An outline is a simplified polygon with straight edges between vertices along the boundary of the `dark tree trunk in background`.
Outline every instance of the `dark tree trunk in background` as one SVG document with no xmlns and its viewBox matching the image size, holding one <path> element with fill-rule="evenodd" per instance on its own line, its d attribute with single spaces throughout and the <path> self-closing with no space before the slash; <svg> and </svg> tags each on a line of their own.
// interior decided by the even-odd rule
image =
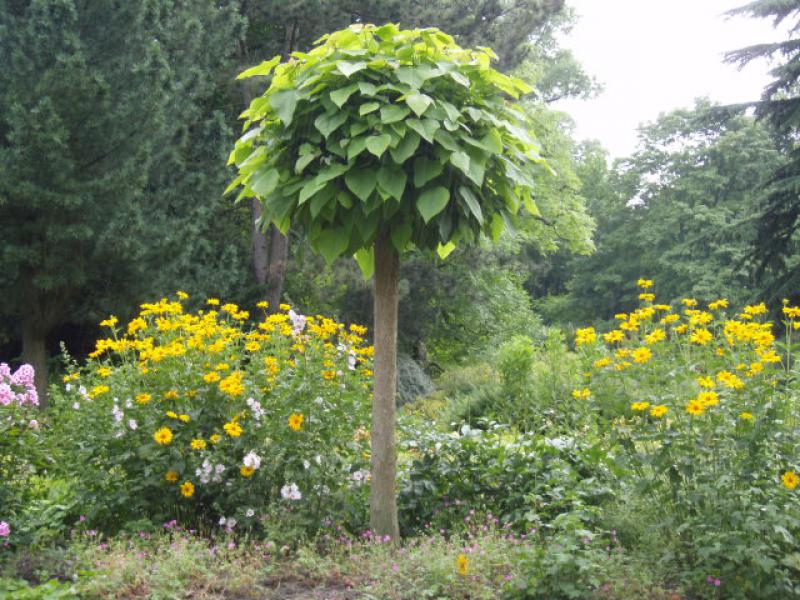
<svg viewBox="0 0 800 600">
<path fill-rule="evenodd" d="M 43 324 L 32 318 L 25 318 L 22 323 L 22 361 L 31 365 L 35 371 L 35 383 L 41 408 L 45 408 L 48 402 L 47 395 L 48 371 L 48 356 L 46 346 L 47 331 Z"/>
<path fill-rule="evenodd" d="M 395 431 L 396 364 L 397 352 L 399 255 L 392 245 L 389 235 L 385 232 L 380 235 L 375 244 L 374 307 L 374 383 L 371 438 L 371 461 L 372 475 L 370 491 L 370 526 L 377 535 L 390 535 L 394 541 L 399 537 L 399 530 L 395 486 L 396 464 Z"/>
<path fill-rule="evenodd" d="M 267 269 L 266 295 L 265 296 L 269 306 L 268 310 L 271 314 L 277 312 L 283 290 L 286 265 L 288 258 L 289 241 L 287 236 L 282 234 L 273 224 L 269 230 L 269 240 L 270 244 L 269 253 L 269 263 Z"/>
<path fill-rule="evenodd" d="M 269 260 L 268 244 L 268 240 L 258 223 L 258 221 L 262 213 L 262 207 L 259 199 L 253 198 L 251 201 L 251 214 L 253 222 L 252 238 L 253 266 L 254 275 L 257 282 L 260 286 L 265 286 L 267 281 Z"/>
</svg>

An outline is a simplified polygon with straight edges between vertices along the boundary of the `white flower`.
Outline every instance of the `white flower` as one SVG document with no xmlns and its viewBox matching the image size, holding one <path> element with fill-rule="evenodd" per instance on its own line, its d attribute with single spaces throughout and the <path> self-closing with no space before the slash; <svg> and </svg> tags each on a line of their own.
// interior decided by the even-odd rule
<svg viewBox="0 0 800 600">
<path fill-rule="evenodd" d="M 131 419 L 128 421 L 128 425 L 131 430 L 136 430 L 138 426 L 138 425 L 136 421 L 137 420 Z"/>
<path fill-rule="evenodd" d="M 123 420 L 124 416 L 124 412 L 115 404 L 112 410 L 112 412 L 115 422 L 119 423 Z"/>
<path fill-rule="evenodd" d="M 224 526 L 226 523 L 226 518 L 223 516 L 221 516 L 218 523 L 220 526 Z"/>
<path fill-rule="evenodd" d="M 78 410 L 80 409 L 80 405 L 79 402 L 75 402 L 72 406 L 72 407 L 74 410 Z"/>
<path fill-rule="evenodd" d="M 231 517 L 227 519 L 227 529 L 229 530 L 233 529 L 236 525 L 237 524 L 237 520 L 236 519 Z"/>
<path fill-rule="evenodd" d="M 132 408 L 133 406 L 132 400 L 130 398 L 128 399 L 127 399 L 125 404 L 126 408 Z"/>
<path fill-rule="evenodd" d="M 217 464 L 214 468 L 215 472 L 218 474 L 219 474 L 223 473 L 226 469 L 225 465 L 221 464 Z"/>
<path fill-rule="evenodd" d="M 261 462 L 261 458 L 256 454 L 254 450 L 251 450 L 243 459 L 243 463 L 245 467 L 253 468 L 255 470 L 259 469 Z"/>
<path fill-rule="evenodd" d="M 292 323 L 293 333 L 295 336 L 302 332 L 306 325 L 306 317 L 302 315 L 296 313 L 290 309 L 288 314 L 290 319 Z"/>
<path fill-rule="evenodd" d="M 292 484 L 284 485 L 281 489 L 281 495 L 284 499 L 296 501 L 301 499 L 302 495 L 297 486 L 296 483 L 290 483 Z"/>
<path fill-rule="evenodd" d="M 304 459 L 303 460 L 303 465 L 305 469 L 309 469 L 310 465 L 310 463 L 308 460 Z"/>
<path fill-rule="evenodd" d="M 68 392 L 70 392 L 72 389 L 72 385 L 71 383 L 67 383 L 65 386 L 65 390 Z"/>
<path fill-rule="evenodd" d="M 248 509 L 245 514 L 246 516 L 246 517 L 250 518 L 254 516 L 255 515 L 255 511 L 252 509 Z"/>
<path fill-rule="evenodd" d="M 324 402 L 323 398 L 321 396 L 317 396 L 314 401 L 316 405 L 322 405 Z"/>
<path fill-rule="evenodd" d="M 354 350 L 351 349 L 347 358 L 347 363 L 349 371 L 350 370 L 355 370 L 356 366 L 356 356 Z"/>
</svg>

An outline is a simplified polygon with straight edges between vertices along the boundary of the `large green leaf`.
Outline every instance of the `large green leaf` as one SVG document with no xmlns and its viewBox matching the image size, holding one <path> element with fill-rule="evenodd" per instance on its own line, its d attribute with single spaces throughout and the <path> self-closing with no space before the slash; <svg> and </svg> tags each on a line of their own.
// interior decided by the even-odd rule
<svg viewBox="0 0 800 600">
<path fill-rule="evenodd" d="M 424 93 L 413 93 L 406 96 L 405 100 L 408 105 L 415 113 L 420 118 L 432 104 L 432 99 Z"/>
<path fill-rule="evenodd" d="M 362 136 L 357 138 L 351 138 L 347 147 L 347 159 L 351 161 L 366 149 L 366 139 L 368 138 Z"/>
<path fill-rule="evenodd" d="M 325 186 L 325 182 L 320 181 L 315 178 L 307 181 L 301 189 L 298 199 L 298 204 L 300 205 L 304 204 L 307 200 L 319 191 Z"/>
<path fill-rule="evenodd" d="M 316 178 L 321 182 L 326 182 L 336 178 L 348 170 L 349 166 L 339 163 L 335 163 L 327 166 L 319 171 Z"/>
<path fill-rule="evenodd" d="M 249 182 L 249 186 L 258 197 L 263 199 L 274 191 L 279 181 L 279 173 L 277 169 L 273 168 L 260 173 Z"/>
<path fill-rule="evenodd" d="M 295 174 L 301 174 L 305 167 L 313 161 L 320 154 L 316 153 L 301 155 L 298 159 L 295 164 Z"/>
<path fill-rule="evenodd" d="M 377 102 L 367 102 L 369 103 L 362 104 L 359 108 L 359 115 L 363 116 L 379 109 L 381 105 Z"/>
<path fill-rule="evenodd" d="M 340 108 L 346 103 L 350 96 L 354 93 L 359 89 L 358 84 L 353 84 L 330 92 L 330 99 Z"/>
<path fill-rule="evenodd" d="M 313 244 L 323 257 L 329 266 L 335 259 L 342 255 L 349 245 L 350 239 L 349 234 L 341 230 L 335 229 L 333 230 L 325 230 L 314 240 Z"/>
<path fill-rule="evenodd" d="M 431 180 L 439 175 L 443 170 L 443 165 L 437 161 L 423 156 L 418 158 L 414 162 L 414 184 L 417 188 L 421 188 Z"/>
<path fill-rule="evenodd" d="M 354 167 L 349 171 L 345 177 L 345 182 L 348 188 L 363 202 L 367 200 L 375 189 L 376 183 L 376 173 L 371 169 L 367 169 Z"/>
<path fill-rule="evenodd" d="M 446 206 L 449 200 L 450 195 L 448 189 L 442 186 L 438 186 L 424 190 L 417 199 L 417 208 L 425 223 L 431 222 L 429 221 L 441 212 Z"/>
<path fill-rule="evenodd" d="M 373 275 L 375 266 L 374 257 L 374 248 L 362 248 L 355 253 L 354 256 L 365 280 L 367 280 Z"/>
<path fill-rule="evenodd" d="M 343 112 L 337 112 L 333 114 L 324 113 L 320 115 L 315 119 L 314 124 L 317 130 L 326 138 L 347 120 L 347 114 Z"/>
<path fill-rule="evenodd" d="M 416 152 L 420 142 L 420 137 L 415 131 L 407 131 L 405 135 L 400 141 L 396 147 L 390 150 L 391 156 L 395 163 L 402 164 Z"/>
<path fill-rule="evenodd" d="M 366 138 L 366 147 L 369 152 L 379 158 L 381 157 L 388 147 L 392 139 L 389 134 L 382 134 L 380 135 L 370 136 Z"/>
<path fill-rule="evenodd" d="M 281 58 L 279 54 L 268 61 L 264 61 L 258 65 L 248 69 L 239 74 L 236 79 L 239 80 L 251 77 L 260 76 L 267 76 L 271 73 L 272 69 L 280 63 Z"/>
<path fill-rule="evenodd" d="M 393 227 L 391 231 L 391 240 L 393 245 L 398 252 L 403 252 L 411 239 L 413 232 L 412 226 L 407 223 L 403 223 L 403 224 Z"/>
<path fill-rule="evenodd" d="M 406 124 L 417 132 L 423 138 L 430 143 L 434 143 L 434 136 L 436 132 L 440 127 L 439 121 L 431 119 L 425 119 L 421 120 L 417 119 L 407 119 Z"/>
<path fill-rule="evenodd" d="M 482 227 L 484 220 L 479 201 L 471 189 L 466 186 L 459 186 L 459 193 L 461 197 L 465 202 L 470 211 Z"/>
<path fill-rule="evenodd" d="M 291 124 L 296 106 L 298 101 L 299 93 L 294 89 L 285 89 L 275 91 L 269 98 L 270 105 L 272 109 L 278 117 L 284 124 L 287 128 Z"/>
<path fill-rule="evenodd" d="M 455 152 L 450 155 L 450 162 L 461 171 L 466 175 L 470 176 L 470 157 L 464 152 L 458 151 L 460 152 Z"/>
<path fill-rule="evenodd" d="M 383 165 L 379 170 L 377 175 L 378 185 L 385 191 L 398 200 L 402 200 L 402 195 L 406 185 L 407 177 L 405 173 L 401 168 L 394 166 Z"/>
<path fill-rule="evenodd" d="M 390 124 L 404 119 L 410 112 L 409 108 L 394 104 L 382 107 L 380 112 L 381 120 L 384 124 Z"/>
<path fill-rule="evenodd" d="M 346 61 L 339 61 L 336 66 L 339 71 L 348 78 L 353 74 L 367 67 L 367 63 L 363 61 L 354 62 Z"/>
</svg>

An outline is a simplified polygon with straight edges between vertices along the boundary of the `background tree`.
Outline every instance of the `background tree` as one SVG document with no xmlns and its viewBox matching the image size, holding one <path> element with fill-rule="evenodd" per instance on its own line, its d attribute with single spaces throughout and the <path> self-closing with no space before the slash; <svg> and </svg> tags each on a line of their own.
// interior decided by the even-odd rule
<svg viewBox="0 0 800 600">
<path fill-rule="evenodd" d="M 191 263 L 199 258 L 194 233 L 215 216 L 209 204 L 220 181 L 205 177 L 194 161 L 210 158 L 220 151 L 207 140 L 221 141 L 228 133 L 220 114 L 207 108 L 214 81 L 208 75 L 230 66 L 231 40 L 241 24 L 235 12 L 214 2 L 155 1 L 127 3 L 72 0 L 0 1 L 0 8 L 0 166 L 0 292 L 4 299 L 0 311 L 19 322 L 24 360 L 35 366 L 39 391 L 44 397 L 47 367 L 47 337 L 53 328 L 68 321 L 79 322 L 115 306 L 131 305 L 131 298 L 168 280 L 175 286 L 175 271 L 196 272 L 197 264 L 187 269 L 175 261 L 175 252 Z"/>
<path fill-rule="evenodd" d="M 797 233 L 800 228 L 800 147 L 796 141 L 800 127 L 800 95 L 797 90 L 800 77 L 800 44 L 797 39 L 800 28 L 800 7 L 795 0 L 757 0 L 732 11 L 728 14 L 771 19 L 775 27 L 788 24 L 789 39 L 781 42 L 758 44 L 728 53 L 726 60 L 743 66 L 754 60 L 764 58 L 776 60 L 777 64 L 771 71 L 774 80 L 765 88 L 760 101 L 755 103 L 757 115 L 772 124 L 780 141 L 782 151 L 789 159 L 777 168 L 765 183 L 758 222 L 758 234 L 752 251 L 759 261 L 758 275 L 770 298 L 779 298 L 796 293 L 800 280 L 800 238 Z"/>
<path fill-rule="evenodd" d="M 553 216 L 539 211 L 533 196 L 536 178 L 545 167 L 523 111 L 505 101 L 531 89 L 520 80 L 505 76 L 489 67 L 493 54 L 488 50 L 461 50 L 451 37 L 435 29 L 401 31 L 395 25 L 351 27 L 324 37 L 322 45 L 307 53 L 294 53 L 295 61 L 279 64 L 280 56 L 247 71 L 242 76 L 266 75 L 276 68 L 269 88 L 244 113 L 251 128 L 237 143 L 231 157 L 240 172 L 229 189 L 243 186 L 238 199 L 257 197 L 264 203 L 264 215 L 284 232 L 294 223 L 306 231 L 311 244 L 329 263 L 342 254 L 354 254 L 367 275 L 375 272 L 375 382 L 372 430 L 371 524 L 378 534 L 397 536 L 394 429 L 399 255 L 411 246 L 446 256 L 459 244 L 477 243 L 483 233 L 497 240 L 523 204 L 530 213 L 546 220 Z"/>
</svg>

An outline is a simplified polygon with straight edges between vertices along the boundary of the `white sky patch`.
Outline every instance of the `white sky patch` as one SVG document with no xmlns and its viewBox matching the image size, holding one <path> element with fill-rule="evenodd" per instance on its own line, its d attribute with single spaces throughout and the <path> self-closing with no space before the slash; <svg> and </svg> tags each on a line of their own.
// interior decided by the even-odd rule
<svg viewBox="0 0 800 600">
<path fill-rule="evenodd" d="M 588 73 L 596 77 L 604 86 L 604 92 L 590 100 L 564 100 L 553 106 L 570 114 L 576 122 L 576 139 L 598 139 L 614 158 L 631 155 L 637 145 L 637 125 L 656 119 L 660 113 L 693 105 L 695 98 L 706 96 L 713 101 L 726 104 L 756 100 L 769 80 L 766 61 L 755 62 L 740 71 L 736 66 L 722 63 L 725 52 L 753 44 L 786 39 L 786 27 L 775 31 L 770 20 L 741 17 L 727 18 L 724 13 L 743 4 L 747 0 L 569 0 L 580 20 L 562 44 L 573 51 Z"/>
</svg>

